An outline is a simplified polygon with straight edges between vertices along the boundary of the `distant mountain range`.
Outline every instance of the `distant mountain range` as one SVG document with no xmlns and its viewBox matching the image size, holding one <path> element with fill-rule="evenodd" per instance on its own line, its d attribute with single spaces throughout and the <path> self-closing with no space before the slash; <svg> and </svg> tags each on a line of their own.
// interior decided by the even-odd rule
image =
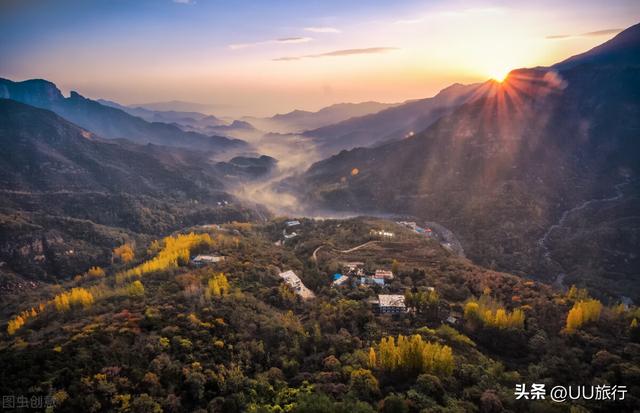
<svg viewBox="0 0 640 413">
<path fill-rule="evenodd" d="M 227 107 L 226 105 L 220 104 L 212 104 L 192 102 L 177 100 L 172 100 L 170 101 L 140 103 L 128 105 L 128 107 L 135 108 L 141 108 L 153 111 L 160 111 L 167 112 L 165 111 L 186 112 L 194 112 L 208 114 Z"/>
<path fill-rule="evenodd" d="M 150 122 L 119 108 L 105 105 L 93 100 L 85 98 L 75 92 L 71 92 L 70 97 L 65 98 L 55 84 L 44 80 L 37 79 L 20 82 L 15 82 L 5 79 L 0 79 L 0 97 L 14 100 L 37 107 L 51 110 L 82 127 L 105 138 L 116 139 L 126 139 L 143 144 L 150 143 L 168 146 L 183 147 L 216 153 L 243 150 L 249 147 L 244 141 L 217 136 L 208 136 L 198 133 L 185 131 L 175 125 L 157 122 Z"/>
<path fill-rule="evenodd" d="M 97 102 L 106 106 L 110 106 L 124 111 L 130 114 L 141 118 L 149 122 L 175 123 L 180 126 L 190 127 L 194 129 L 200 129 L 204 127 L 215 127 L 226 123 L 212 115 L 208 115 L 197 112 L 168 111 L 152 110 L 138 106 L 127 106 L 111 101 L 97 98 Z"/>
<path fill-rule="evenodd" d="M 295 110 L 288 113 L 275 115 L 269 118 L 244 117 L 241 119 L 254 125 L 259 129 L 266 131 L 280 133 L 298 133 L 328 125 L 334 124 L 350 118 L 378 112 L 393 106 L 394 104 L 381 103 L 377 102 L 364 102 L 360 103 L 341 103 L 332 105 L 321 109 L 315 112 L 300 110 Z"/>
<path fill-rule="evenodd" d="M 152 234 L 158 235 L 193 223 L 248 218 L 252 214 L 226 192 L 224 183 L 231 177 L 239 179 L 266 173 L 273 160 L 244 158 L 235 163 L 210 164 L 207 154 L 171 147 L 134 144 L 126 140 L 106 140 L 48 111 L 8 99 L 0 99 L 0 250 L 0 260 L 8 265 L 3 267 L 34 278 L 68 277 L 85 270 L 88 262 L 109 263 L 111 248 L 124 240 L 134 242 Z"/>
<path fill-rule="evenodd" d="M 411 101 L 382 110 L 378 112 L 349 118 L 340 122 L 304 132 L 304 135 L 314 140 L 321 152 L 330 155 L 345 149 L 351 149 L 357 147 L 366 147 L 394 140 L 403 139 L 423 130 L 444 115 L 448 114 L 461 105 L 476 98 L 484 97 L 493 90 L 492 81 L 484 83 L 467 85 L 455 84 L 442 90 L 434 97 Z"/>
<path fill-rule="evenodd" d="M 638 279 L 640 275 L 638 199 L 638 175 L 640 167 L 640 24 L 624 31 L 605 44 L 549 68 L 523 69 L 512 71 L 504 82 L 476 86 L 478 93 L 468 89 L 462 104 L 411 137 L 374 148 L 346 151 L 314 165 L 296 182 L 298 190 L 305 193 L 308 203 L 322 210 L 409 214 L 425 220 L 439 221 L 454 231 L 462 241 L 468 256 L 478 263 L 537 277 L 550 277 L 567 272 L 569 282 L 582 282 L 598 290 L 640 298 Z M 348 120 L 344 124 L 359 123 L 366 137 L 385 127 L 382 117 L 404 108 L 400 106 L 364 118 Z M 336 125 L 326 129 L 322 139 L 346 139 L 341 134 L 350 128 Z M 387 137 L 393 127 L 378 134 Z M 615 185 L 624 193 L 616 197 Z"/>
</svg>

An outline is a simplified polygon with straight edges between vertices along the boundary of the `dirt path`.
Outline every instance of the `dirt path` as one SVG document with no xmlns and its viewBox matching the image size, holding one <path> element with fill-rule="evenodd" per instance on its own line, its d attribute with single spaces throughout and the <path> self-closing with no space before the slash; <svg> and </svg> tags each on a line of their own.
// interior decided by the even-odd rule
<svg viewBox="0 0 640 413">
<path fill-rule="evenodd" d="M 621 199 L 624 195 L 622 187 L 628 184 L 628 180 L 627 180 L 614 186 L 616 194 L 614 196 L 606 198 L 597 198 L 586 201 L 574 207 L 563 212 L 559 220 L 555 224 L 551 225 L 542 237 L 537 242 L 542 251 L 544 259 L 551 263 L 552 259 L 547 243 L 552 233 L 563 226 L 569 216 L 575 212 L 582 210 L 595 203 L 604 202 L 612 202 Z"/>
<path fill-rule="evenodd" d="M 359 245 L 349 249 L 345 250 L 339 250 L 327 244 L 323 244 L 317 247 L 313 252 L 311 258 L 314 262 L 317 262 L 317 252 L 324 247 L 329 247 L 333 250 L 335 251 L 343 254 L 352 252 L 369 246 L 381 242 L 379 241 L 369 241 L 367 242 Z"/>
</svg>

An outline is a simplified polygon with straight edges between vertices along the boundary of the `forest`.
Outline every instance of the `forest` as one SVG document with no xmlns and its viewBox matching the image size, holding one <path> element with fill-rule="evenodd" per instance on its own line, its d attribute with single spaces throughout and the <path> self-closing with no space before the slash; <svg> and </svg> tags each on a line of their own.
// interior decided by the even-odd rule
<svg viewBox="0 0 640 413">
<path fill-rule="evenodd" d="M 12 298 L 1 314 L 5 323 L 0 342 L 1 384 L 4 394 L 47 397 L 52 402 L 46 411 L 65 412 L 418 412 L 632 412 L 640 403 L 640 309 L 594 296 L 578 285 L 561 292 L 541 283 L 477 266 L 449 252 L 436 241 L 414 233 L 390 221 L 368 218 L 341 220 L 301 220 L 298 237 L 277 245 L 286 218 L 277 218 L 263 224 L 231 223 L 215 228 L 190 228 L 146 244 L 126 243 L 115 245 L 110 266 L 92 266 L 65 282 Z M 555 385 L 626 385 L 625 400 L 581 400 L 556 403 L 549 400 L 517 400 L 513 392 L 520 383 Z M 395 276 L 387 285 L 331 287 L 332 276 L 346 261 L 361 261 L 365 267 L 391 269 Z M 402 294 L 408 309 L 404 314 L 380 315 L 371 304 L 378 294 Z M 317 297 L 305 301 L 277 276 L 279 271 L 294 270 Z M 190 258 L 203 252 L 225 256 L 223 261 L 195 267 Z M 393 241 L 376 239 L 375 231 L 394 231 Z M 339 252 L 369 241 L 378 241 L 349 254 Z M 323 243 L 334 248 L 323 248 L 313 260 L 312 252 Z"/>
</svg>

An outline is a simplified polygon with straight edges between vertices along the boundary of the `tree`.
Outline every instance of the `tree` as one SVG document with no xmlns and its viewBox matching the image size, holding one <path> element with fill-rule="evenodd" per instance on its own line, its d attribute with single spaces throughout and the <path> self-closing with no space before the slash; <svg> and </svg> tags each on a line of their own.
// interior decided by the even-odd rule
<svg viewBox="0 0 640 413">
<path fill-rule="evenodd" d="M 576 302 L 570 310 L 567 316 L 566 323 L 566 331 L 570 333 L 574 332 L 585 324 L 590 322 L 594 322 L 599 320 L 603 307 L 600 301 L 593 299 L 582 301 Z"/>
<path fill-rule="evenodd" d="M 352 372 L 350 378 L 350 389 L 356 396 L 358 398 L 362 400 L 373 401 L 378 397 L 380 393 L 378 380 L 375 377 L 370 370 L 364 369 L 357 369 Z"/>
<path fill-rule="evenodd" d="M 158 403 L 153 400 L 153 398 L 146 393 L 143 393 L 136 397 L 131 404 L 131 411 L 134 413 L 162 413 L 162 407 Z"/>
<path fill-rule="evenodd" d="M 165 237 L 162 242 L 162 247 L 153 258 L 137 266 L 119 274 L 121 278 L 138 277 L 148 273 L 171 269 L 188 264 L 191 250 L 203 247 L 212 247 L 213 241 L 208 233 L 202 234 L 188 233 L 190 234 L 181 234 L 174 236 Z"/>
<path fill-rule="evenodd" d="M 223 273 L 214 273 L 208 281 L 208 290 L 207 290 L 210 295 L 217 296 L 225 295 L 229 293 L 230 288 L 228 280 Z"/>
<path fill-rule="evenodd" d="M 375 360 L 378 368 L 388 372 L 393 372 L 400 371 L 410 375 L 415 375 L 426 372 L 444 375 L 450 375 L 453 371 L 453 356 L 452 349 L 445 345 L 424 341 L 420 335 L 417 334 L 410 337 L 399 335 L 397 341 L 392 337 L 382 338 L 378 346 L 378 355 L 373 348 L 370 348 L 369 361 Z"/>
<path fill-rule="evenodd" d="M 394 394 L 391 394 L 384 399 L 383 404 L 381 411 L 383 413 L 408 413 L 409 409 L 406 400 L 398 395 Z"/>
<path fill-rule="evenodd" d="M 128 242 L 118 247 L 113 250 L 113 256 L 119 260 L 123 263 L 127 263 L 133 260 L 135 255 L 134 251 L 132 247 Z"/>
<path fill-rule="evenodd" d="M 89 307 L 93 304 L 94 300 L 92 293 L 87 290 L 83 288 L 78 287 L 73 289 L 69 292 L 65 292 L 55 296 L 53 302 L 57 310 L 61 312 L 68 311 L 71 307 L 76 306 L 81 306 L 85 308 Z"/>
<path fill-rule="evenodd" d="M 473 322 L 479 322 L 486 326 L 502 329 L 508 328 L 523 329 L 525 317 L 524 313 L 521 309 L 517 308 L 509 312 L 499 304 L 485 295 L 481 297 L 478 301 L 472 300 L 466 303 L 464 309 L 464 319 Z"/>
<path fill-rule="evenodd" d="M 145 292 L 144 286 L 142 282 L 138 280 L 137 280 L 127 286 L 127 294 L 132 297 L 140 297 L 144 296 Z"/>
<path fill-rule="evenodd" d="M 92 278 L 101 278 L 105 276 L 105 271 L 100 267 L 96 266 L 92 266 L 86 273 L 86 276 Z"/>
<path fill-rule="evenodd" d="M 369 349 L 368 360 L 368 365 L 371 370 L 377 366 L 377 359 L 375 351 L 373 347 L 370 347 Z"/>
</svg>

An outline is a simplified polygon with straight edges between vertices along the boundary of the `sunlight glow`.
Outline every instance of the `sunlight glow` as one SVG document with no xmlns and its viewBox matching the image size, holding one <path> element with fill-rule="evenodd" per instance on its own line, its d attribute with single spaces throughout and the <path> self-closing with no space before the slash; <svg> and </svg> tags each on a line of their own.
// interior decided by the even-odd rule
<svg viewBox="0 0 640 413">
<path fill-rule="evenodd" d="M 511 68 L 496 68 L 489 73 L 490 78 L 500 83 L 501 83 L 506 79 L 509 74 L 511 70 Z"/>
</svg>

